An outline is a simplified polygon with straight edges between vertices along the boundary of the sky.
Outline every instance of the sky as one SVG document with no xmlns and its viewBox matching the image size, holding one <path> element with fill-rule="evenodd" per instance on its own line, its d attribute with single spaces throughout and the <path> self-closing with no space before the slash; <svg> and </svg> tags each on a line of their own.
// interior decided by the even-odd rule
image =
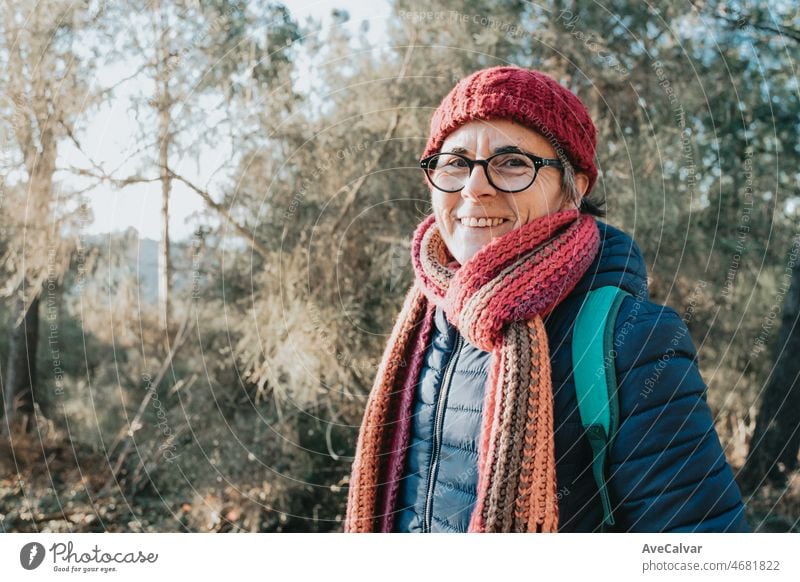
<svg viewBox="0 0 800 582">
<path fill-rule="evenodd" d="M 116 96 L 92 115 L 83 127 L 80 136 L 81 145 L 86 155 L 68 142 L 60 151 L 60 167 L 88 167 L 87 156 L 107 170 L 119 168 L 115 175 L 121 177 L 140 173 L 141 169 L 134 154 L 138 147 L 136 122 L 128 108 L 129 89 L 127 94 L 123 85 Z M 160 239 L 161 182 L 153 182 L 129 186 L 121 190 L 104 184 L 86 192 L 95 220 L 86 227 L 85 234 L 99 234 L 125 230 L 131 226 L 137 229 L 141 238 Z M 297 21 L 304 22 L 309 15 L 321 20 L 324 28 L 331 24 L 330 12 L 336 8 L 346 10 L 350 15 L 350 21 L 346 24 L 354 33 L 363 20 L 369 21 L 369 38 L 376 46 L 381 44 L 390 10 L 389 0 L 326 0 L 310 1 L 288 0 L 284 3 Z M 195 215 L 203 209 L 203 203 L 198 196 L 181 183 L 173 182 L 170 200 L 170 238 L 175 241 L 189 238 L 198 225 L 207 223 L 208 219 Z M 176 171 L 198 184 L 207 185 L 212 194 L 220 192 L 215 187 L 214 176 L 226 175 L 225 161 L 231 153 L 223 148 L 204 148 L 198 159 L 180 161 Z M 106 86 L 127 74 L 122 65 L 102 71 L 97 79 L 98 86 Z M 62 178 L 65 187 L 83 189 L 90 184 L 65 172 Z M 313 63 L 307 57 L 302 60 L 301 69 L 313 74 Z M 219 174 L 210 175 L 217 169 Z"/>
</svg>

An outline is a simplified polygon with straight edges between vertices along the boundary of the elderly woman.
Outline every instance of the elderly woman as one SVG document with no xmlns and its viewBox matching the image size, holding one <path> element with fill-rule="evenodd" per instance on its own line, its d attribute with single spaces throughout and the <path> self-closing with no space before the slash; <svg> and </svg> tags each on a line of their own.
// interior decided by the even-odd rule
<svg viewBox="0 0 800 582">
<path fill-rule="evenodd" d="M 434 113 L 422 164 L 430 189 L 433 213 L 418 226 L 411 245 L 415 279 L 389 340 L 364 415 L 351 476 L 345 528 L 348 532 L 748 531 L 741 496 L 725 458 L 706 401 L 706 387 L 695 364 L 696 350 L 682 319 L 674 310 L 648 301 L 646 267 L 639 249 L 629 235 L 598 220 L 602 210 L 587 198 L 596 181 L 596 128 L 579 98 L 540 71 L 504 66 L 478 71 L 457 83 Z M 590 292 L 602 288 L 624 292 L 610 323 L 614 336 L 611 364 L 608 416 L 616 421 L 601 448 L 578 398 L 576 336 L 575 321 Z"/>
</svg>

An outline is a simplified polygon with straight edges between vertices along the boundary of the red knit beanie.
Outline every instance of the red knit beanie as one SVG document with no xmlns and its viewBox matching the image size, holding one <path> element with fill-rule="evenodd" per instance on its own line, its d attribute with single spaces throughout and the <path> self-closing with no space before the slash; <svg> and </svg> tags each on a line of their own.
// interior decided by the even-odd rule
<svg viewBox="0 0 800 582">
<path fill-rule="evenodd" d="M 585 106 L 576 95 L 540 71 L 513 66 L 498 66 L 477 71 L 459 81 L 438 107 L 431 120 L 430 135 L 422 158 L 439 151 L 447 135 L 468 121 L 479 119 L 512 119 L 535 130 L 550 141 L 555 140 L 577 171 L 585 172 L 589 179 L 588 193 L 592 189 L 597 177 L 597 169 L 594 160 L 596 145 L 596 128 Z"/>
</svg>

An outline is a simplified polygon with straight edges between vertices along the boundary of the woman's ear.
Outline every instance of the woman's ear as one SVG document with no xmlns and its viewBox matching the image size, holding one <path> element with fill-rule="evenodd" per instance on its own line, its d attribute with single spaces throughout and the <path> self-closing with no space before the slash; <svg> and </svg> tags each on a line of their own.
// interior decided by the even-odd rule
<svg viewBox="0 0 800 582">
<path fill-rule="evenodd" d="M 576 173 L 575 178 L 575 184 L 577 189 L 581 196 L 585 195 L 588 189 L 589 185 L 589 180 L 588 176 L 584 173 Z"/>
</svg>

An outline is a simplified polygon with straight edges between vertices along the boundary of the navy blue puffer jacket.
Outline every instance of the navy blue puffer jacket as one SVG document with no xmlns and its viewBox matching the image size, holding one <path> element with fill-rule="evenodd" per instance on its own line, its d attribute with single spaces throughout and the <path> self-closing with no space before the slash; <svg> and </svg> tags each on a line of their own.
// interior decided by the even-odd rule
<svg viewBox="0 0 800 582">
<path fill-rule="evenodd" d="M 617 379 L 619 390 L 620 424 L 610 451 L 607 480 L 618 531 L 659 532 L 749 532 L 740 493 L 720 444 L 706 400 L 706 387 L 696 365 L 696 351 L 683 320 L 673 309 L 648 301 L 646 267 L 640 250 L 629 235 L 599 220 L 602 250 L 574 290 L 544 319 L 549 341 L 554 395 L 555 450 L 559 506 L 559 532 L 599 531 L 603 507 L 591 471 L 591 449 L 581 425 L 573 380 L 571 347 L 573 324 L 586 293 L 591 289 L 607 285 L 619 286 L 634 295 L 623 300 L 615 326 Z M 468 343 L 437 309 L 434 329 L 415 397 L 411 439 L 394 518 L 394 532 L 466 532 L 477 494 L 477 443 L 490 355 Z"/>
</svg>

